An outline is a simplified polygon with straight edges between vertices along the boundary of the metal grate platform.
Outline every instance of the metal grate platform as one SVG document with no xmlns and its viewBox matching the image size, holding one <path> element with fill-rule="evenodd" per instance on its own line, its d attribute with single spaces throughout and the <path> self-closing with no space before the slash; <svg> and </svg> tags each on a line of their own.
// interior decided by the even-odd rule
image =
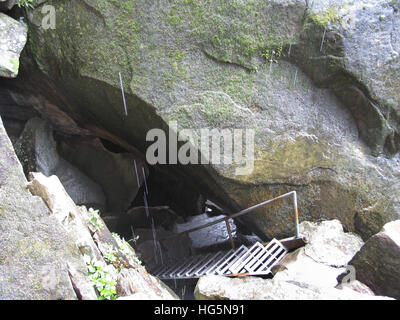
<svg viewBox="0 0 400 320">
<path fill-rule="evenodd" d="M 192 256 L 187 259 L 157 267 L 153 270 L 152 274 L 156 276 L 162 280 L 199 278 L 206 275 L 238 276 L 245 275 L 267 275 L 271 273 L 271 269 L 286 255 L 287 249 L 277 240 L 275 239 L 265 246 L 261 243 L 257 243 L 250 247 L 242 246 L 235 250 L 233 249 L 227 252 L 221 252 L 203 255 Z"/>
</svg>

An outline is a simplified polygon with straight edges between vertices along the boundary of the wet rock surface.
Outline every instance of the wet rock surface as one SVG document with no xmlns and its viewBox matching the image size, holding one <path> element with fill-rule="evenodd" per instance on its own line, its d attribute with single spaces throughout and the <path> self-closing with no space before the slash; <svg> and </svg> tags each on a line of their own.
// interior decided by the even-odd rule
<svg viewBox="0 0 400 320">
<path fill-rule="evenodd" d="M 86 267 L 80 260 L 80 254 L 71 236 L 62 227 L 54 216 L 49 216 L 49 210 L 41 199 L 33 196 L 25 187 L 27 181 L 11 144 L 0 120 L 0 229 L 2 235 L 0 239 L 0 295 L 2 299 L 19 299 L 23 300 L 38 299 L 54 300 L 59 299 L 77 299 L 69 278 L 66 261 L 72 262 L 79 266 L 78 270 Z"/>
<path fill-rule="evenodd" d="M 34 34 L 28 51 L 42 70 L 48 72 L 55 87 L 61 87 L 65 96 L 71 97 L 69 103 L 59 108 L 79 115 L 85 123 L 96 122 L 145 153 L 148 146 L 145 137 L 150 128 L 168 129 L 168 121 L 178 121 L 178 131 L 184 128 L 243 128 L 255 130 L 255 160 L 253 173 L 242 176 L 234 174 L 242 164 L 179 167 L 180 177 L 188 177 L 199 192 L 228 211 L 234 212 L 294 189 L 298 189 L 302 220 L 313 220 L 338 218 L 347 230 L 359 233 L 366 239 L 376 230 L 399 216 L 398 187 L 399 158 L 388 159 L 381 155 L 396 155 L 398 101 L 396 93 L 396 60 L 398 29 L 389 25 L 397 25 L 398 15 L 392 6 L 385 7 L 378 1 L 364 5 L 346 1 L 322 2 L 309 9 L 304 1 L 258 1 L 233 7 L 215 3 L 209 11 L 201 1 L 195 4 L 182 1 L 153 3 L 141 2 L 126 6 L 107 2 L 86 0 L 55 4 L 58 15 L 57 39 L 49 39 L 50 35 L 40 31 Z M 293 222 L 288 205 L 279 205 L 259 211 L 243 220 L 265 240 L 293 235 Z M 127 97 L 128 117 L 124 113 L 121 103 L 118 72 L 122 74 Z M 37 8 L 29 18 L 31 26 L 39 25 L 42 15 Z M 355 217 L 365 213 L 379 216 L 378 225 L 367 217 L 355 224 Z M 281 59 L 264 59 L 268 52 L 278 48 L 282 49 Z M 374 58 L 379 56 L 379 62 L 388 72 L 378 72 Z M 382 11 L 386 17 L 379 29 L 377 11 Z M 237 21 L 247 21 L 246 27 L 237 33 Z M 51 73 L 52 65 L 57 65 L 60 74 Z M 353 18 L 346 26 L 346 14 Z M 372 39 L 382 38 L 382 46 Z M 126 30 L 115 36 L 115 29 Z M 145 19 L 143 12 L 153 12 Z"/>
</svg>

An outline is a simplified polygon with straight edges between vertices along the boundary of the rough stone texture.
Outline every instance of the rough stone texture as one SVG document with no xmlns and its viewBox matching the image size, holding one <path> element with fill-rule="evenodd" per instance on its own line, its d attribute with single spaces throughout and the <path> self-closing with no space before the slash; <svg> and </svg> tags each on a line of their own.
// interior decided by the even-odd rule
<svg viewBox="0 0 400 320">
<path fill-rule="evenodd" d="M 94 206 L 101 209 L 106 208 L 106 199 L 101 187 L 78 169 L 60 156 L 57 151 L 57 145 L 53 137 L 53 131 L 50 125 L 45 121 L 38 118 L 34 118 L 28 121 L 22 134 L 16 144 L 15 149 L 18 156 L 23 165 L 26 176 L 31 172 L 41 172 L 46 176 L 56 175 L 60 180 L 70 196 L 76 204 L 81 205 Z"/>
<path fill-rule="evenodd" d="M 85 266 L 80 259 L 80 253 L 72 238 L 58 222 L 55 217 L 49 215 L 49 210 L 40 198 L 31 195 L 25 186 L 27 181 L 0 119 L 0 231 L 1 235 L 0 242 L 0 299 L 77 299 L 68 275 L 67 262 L 73 263 L 78 270 L 86 270 Z"/>
<path fill-rule="evenodd" d="M 148 174 L 148 168 L 144 161 L 132 154 L 126 152 L 120 153 L 111 152 L 104 147 L 100 140 L 96 139 L 91 139 L 81 140 L 77 139 L 61 144 L 60 152 L 66 159 L 79 168 L 101 186 L 107 198 L 107 210 L 111 212 L 121 213 L 127 210 L 137 195 L 140 188 L 144 184 L 143 167 L 145 171 L 146 179 Z M 134 165 L 136 160 L 137 174 Z"/>
<path fill-rule="evenodd" d="M 143 268 L 141 271 L 133 269 L 125 269 L 118 275 L 117 284 L 117 292 L 118 296 L 123 297 L 131 297 L 126 299 L 133 299 L 133 295 L 139 294 L 141 297 L 146 296 L 148 300 L 178 300 L 179 298 L 166 286 L 159 280 L 147 274 Z"/>
<path fill-rule="evenodd" d="M 340 290 L 333 288 L 318 287 L 298 282 L 290 282 L 274 280 L 264 280 L 259 278 L 251 277 L 242 279 L 236 278 L 229 278 L 217 276 L 208 276 L 200 279 L 195 290 L 195 296 L 196 300 L 373 300 L 390 299 L 385 297 L 377 297 L 361 294 L 350 289 Z"/>
<path fill-rule="evenodd" d="M 89 281 L 87 276 L 87 272 L 83 273 L 80 272 L 76 270 L 73 266 L 69 265 L 68 266 L 68 270 L 69 276 L 75 292 L 79 300 L 97 300 L 97 295 L 94 288 L 93 284 Z"/>
<path fill-rule="evenodd" d="M 364 283 L 372 289 L 375 294 L 380 295 L 384 295 L 400 299 L 400 225 L 400 221 L 396 221 L 385 225 L 381 232 L 370 238 L 349 264 L 355 267 L 356 271 L 356 279 Z"/>
<path fill-rule="evenodd" d="M 367 238 L 377 225 L 367 217 L 362 224 L 354 222 L 357 213 L 373 207 L 371 214 L 378 215 L 379 227 L 399 217 L 399 155 L 392 159 L 370 156 L 382 154 L 392 155 L 398 153 L 398 57 L 398 15 L 391 6 L 383 7 L 383 2 L 375 0 L 363 6 L 346 1 L 333 1 L 334 6 L 348 4 L 350 12 L 354 12 L 355 27 L 335 27 L 333 22 L 343 18 L 323 0 L 310 11 L 305 5 L 311 1 L 285 0 L 236 2 L 232 5 L 222 1 L 209 2 L 201 1 L 139 1 L 119 2 L 86 0 L 69 2 L 47 1 L 57 9 L 57 29 L 48 33 L 39 28 L 42 17 L 39 7 L 28 15 L 32 32 L 28 49 L 40 69 L 69 100 L 68 112 L 80 114 L 85 123 L 99 123 L 107 130 L 136 146 L 144 153 L 147 147 L 146 134 L 150 128 L 168 129 L 167 122 L 176 119 L 180 128 L 250 128 L 255 130 L 255 167 L 251 174 L 239 176 L 235 170 L 243 164 L 179 167 L 180 172 L 195 181 L 195 186 L 212 201 L 232 211 L 245 208 L 293 189 L 299 192 L 301 219 L 308 220 L 338 218 L 348 231 L 356 231 Z M 258 211 L 243 221 L 264 238 L 293 236 L 293 219 L 288 205 L 277 204 L 270 208 Z M 118 73 L 122 74 L 127 96 L 128 116 L 124 116 Z M 261 53 L 276 51 L 282 46 L 283 58 L 271 63 L 263 58 Z M 380 25 L 378 10 L 388 16 Z M 321 41 L 325 27 L 327 32 L 321 55 Z M 315 75 L 329 80 L 326 86 Z M 379 57 L 378 67 L 375 57 Z"/>
<path fill-rule="evenodd" d="M 100 264 L 104 270 L 108 271 L 118 285 L 118 296 L 124 296 L 139 293 L 148 297 L 146 299 L 169 299 L 174 298 L 167 286 L 149 274 L 141 265 L 134 250 L 126 243 L 122 244 L 120 239 L 111 234 L 101 217 L 96 218 L 97 228 L 92 222 L 91 213 L 84 207 L 77 207 L 65 190 L 57 176 L 47 177 L 40 173 L 31 173 L 31 181 L 28 185 L 29 190 L 34 194 L 39 196 L 44 200 L 55 217 L 71 234 L 77 247 L 87 263 L 93 263 Z M 88 300 L 97 299 L 97 295 L 93 291 L 93 285 L 87 275 L 86 265 L 83 272 L 67 261 L 69 274 L 76 293 L 79 299 Z M 109 258 L 111 252 L 115 258 L 111 262 Z"/>
<path fill-rule="evenodd" d="M 334 288 L 337 284 L 337 277 L 346 270 L 343 268 L 337 268 L 324 264 L 316 262 L 306 254 L 304 248 L 301 248 L 294 252 L 287 255 L 274 269 L 275 275 L 274 279 L 282 281 L 296 281 L 320 287 L 327 287 Z"/>
<path fill-rule="evenodd" d="M 305 254 L 311 258 L 316 262 L 335 267 L 341 267 L 346 266 L 356 253 L 360 250 L 364 243 L 357 235 L 344 232 L 342 224 L 337 220 L 330 221 L 325 221 L 318 223 L 303 222 L 300 226 L 300 233 L 305 236 L 308 242 L 305 248 Z"/>
<path fill-rule="evenodd" d="M 18 75 L 19 67 L 19 60 L 20 54 L 26 43 L 27 39 L 27 27 L 21 23 L 2 13 L 0 13 L 0 77 L 5 77 L 14 78 Z"/>
<path fill-rule="evenodd" d="M 399 120 L 398 115 L 400 102 L 400 98 L 396 89 L 399 78 L 400 62 L 399 58 L 400 46 L 400 35 L 398 27 L 400 23 L 399 4 L 393 1 L 369 0 L 356 1 L 343 0 L 339 1 L 318 1 L 313 4 L 313 9 L 309 14 L 300 40 L 292 52 L 292 59 L 308 73 L 319 86 L 332 88 L 350 110 L 356 121 L 361 137 L 371 148 L 373 154 L 377 155 L 383 152 L 395 155 L 399 150 Z"/>
<path fill-rule="evenodd" d="M 363 241 L 358 236 L 349 234 L 343 232 L 343 228 L 339 221 L 334 220 L 332 221 L 326 221 L 316 224 L 308 222 L 303 222 L 300 226 L 300 232 L 308 240 L 306 246 L 288 254 L 274 269 L 275 276 L 274 280 L 295 281 L 305 283 L 321 287 L 329 287 L 334 288 L 337 284 L 337 277 L 345 271 L 345 267 L 363 245 Z"/>
<path fill-rule="evenodd" d="M 11 10 L 14 5 L 17 4 L 18 0 L 0 0 L 0 11 L 6 11 Z"/>
</svg>

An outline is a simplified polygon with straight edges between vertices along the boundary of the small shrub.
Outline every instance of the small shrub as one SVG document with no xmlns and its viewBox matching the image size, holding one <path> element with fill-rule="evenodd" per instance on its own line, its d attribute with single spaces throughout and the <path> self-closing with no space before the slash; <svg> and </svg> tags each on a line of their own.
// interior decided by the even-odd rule
<svg viewBox="0 0 400 320">
<path fill-rule="evenodd" d="M 263 57 L 268 61 L 277 63 L 282 54 L 283 47 L 281 44 L 281 46 L 274 48 L 267 48 L 262 54 Z"/>
<path fill-rule="evenodd" d="M 104 267 L 100 263 L 92 261 L 86 264 L 88 268 L 89 276 L 95 287 L 99 295 L 98 300 L 117 300 L 116 285 L 116 280 L 111 272 L 110 272 Z"/>
</svg>

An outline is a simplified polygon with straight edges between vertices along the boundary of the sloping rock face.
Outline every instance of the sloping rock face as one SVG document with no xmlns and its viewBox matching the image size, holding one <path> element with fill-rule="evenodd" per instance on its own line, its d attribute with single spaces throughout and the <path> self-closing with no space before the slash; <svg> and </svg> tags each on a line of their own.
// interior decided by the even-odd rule
<svg viewBox="0 0 400 320">
<path fill-rule="evenodd" d="M 126 300 L 177 300 L 179 299 L 173 291 L 164 285 L 157 279 L 147 274 L 147 277 L 140 273 L 140 270 L 130 269 L 124 269 L 119 275 L 117 281 L 117 291 L 118 295 L 122 297 L 121 299 Z"/>
<path fill-rule="evenodd" d="M 297 282 L 290 282 L 274 280 L 265 280 L 253 277 L 249 277 L 244 279 L 234 278 L 228 278 L 217 276 L 207 276 L 199 280 L 195 290 L 195 296 L 196 300 L 386 300 L 391 298 L 373 296 L 366 294 L 362 294 L 349 289 L 340 290 L 333 288 L 323 288 Z"/>
<path fill-rule="evenodd" d="M 177 299 L 176 295 L 163 283 L 149 274 L 138 259 L 135 252 L 128 243 L 115 234 L 110 233 L 103 220 L 92 210 L 85 207 L 77 207 L 65 190 L 57 176 L 46 177 L 40 173 L 31 173 L 31 181 L 28 185 L 29 190 L 43 199 L 60 224 L 64 226 L 73 237 L 75 244 L 88 267 L 81 273 L 68 261 L 68 272 L 78 298 L 84 300 L 93 300 L 98 299 L 103 299 L 115 300 L 118 296 L 123 297 L 137 294 L 148 299 Z M 93 290 L 96 286 L 97 293 Z"/>
<path fill-rule="evenodd" d="M 0 77 L 5 77 L 14 78 L 18 75 L 19 67 L 19 57 L 21 52 L 24 47 L 27 40 L 27 27 L 21 23 L 2 13 L 0 13 Z"/>
<path fill-rule="evenodd" d="M 371 238 L 350 262 L 349 264 L 355 267 L 357 279 L 370 287 L 377 295 L 384 295 L 400 299 L 400 284 L 399 280 L 400 276 L 400 221 L 396 221 L 385 225 L 381 232 Z"/>
<path fill-rule="evenodd" d="M 68 260 L 77 269 L 85 272 L 86 267 L 80 259 L 80 254 L 71 236 L 63 229 L 54 216 L 49 216 L 49 210 L 40 198 L 32 196 L 26 188 L 27 181 L 0 119 L 0 231 L 1 235 L 0 242 L 0 298 L 5 300 L 10 299 L 24 300 L 37 299 L 55 300 L 60 299 L 77 299 L 69 278 L 67 266 Z"/>
<path fill-rule="evenodd" d="M 176 120 L 179 128 L 198 128 L 191 142 L 196 146 L 201 128 L 230 129 L 234 128 L 253 129 L 255 133 L 254 168 L 244 175 L 236 175 L 244 163 L 181 166 L 180 170 L 196 182 L 196 187 L 212 201 L 233 211 L 253 205 L 293 189 L 299 192 L 302 219 L 311 221 L 323 218 L 338 218 L 348 231 L 357 231 L 366 239 L 380 230 L 383 225 L 399 216 L 399 156 L 389 159 L 383 156 L 398 154 L 399 99 L 397 89 L 398 78 L 397 37 L 398 12 L 384 1 L 373 1 L 363 6 L 345 1 L 334 1 L 331 8 L 325 0 L 311 9 L 301 0 L 236 2 L 232 4 L 222 1 L 137 1 L 114 2 L 101 0 L 46 1 L 56 8 L 57 26 L 55 30 L 39 29 L 43 16 L 40 6 L 28 14 L 31 34 L 29 52 L 49 83 L 70 101 L 61 107 L 67 112 L 79 114 L 83 122 L 100 124 L 109 131 L 136 146 L 144 153 L 150 144 L 145 137 L 150 128 L 168 129 L 168 121 Z M 294 228 L 289 205 L 284 203 L 258 211 L 244 220 L 263 238 L 293 236 Z M 127 117 L 123 109 L 118 72 L 121 73 L 127 97 Z M 242 148 L 251 152 L 251 141 Z M 373 41 L 382 37 L 385 46 Z M 347 26 L 345 16 L 350 15 L 352 19 Z M 374 58 L 379 57 L 378 68 Z M 386 17 L 380 19 L 376 12 Z"/>
</svg>

